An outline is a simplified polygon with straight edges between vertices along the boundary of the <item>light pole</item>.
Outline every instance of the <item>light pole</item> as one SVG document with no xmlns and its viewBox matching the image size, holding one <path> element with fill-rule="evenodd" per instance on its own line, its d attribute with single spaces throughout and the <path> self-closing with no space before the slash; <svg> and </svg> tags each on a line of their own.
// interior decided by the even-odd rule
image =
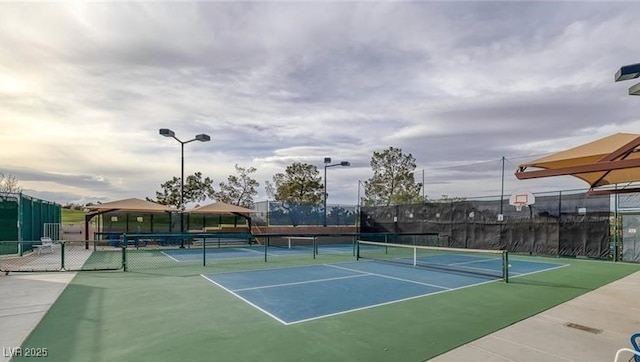
<svg viewBox="0 0 640 362">
<path fill-rule="evenodd" d="M 324 202 L 324 211 L 323 226 L 327 227 L 327 195 L 328 197 L 327 190 L 327 168 L 331 167 L 340 166 L 346 167 L 350 166 L 350 162 L 346 161 L 342 161 L 339 163 L 334 164 L 330 164 L 332 161 L 330 157 L 325 157 L 324 160 L 324 196 L 323 200 Z"/>
<path fill-rule="evenodd" d="M 206 142 L 210 141 L 210 136 L 206 134 L 198 134 L 192 139 L 185 141 L 180 140 L 175 136 L 175 132 L 170 129 L 164 128 L 159 129 L 159 134 L 165 137 L 169 137 L 173 138 L 181 144 L 181 176 L 180 180 L 181 184 L 180 195 L 180 204 L 179 206 L 181 214 L 180 220 L 181 224 L 180 233 L 184 232 L 184 170 L 184 145 L 191 142 L 195 141 Z M 184 248 L 184 239 L 182 239 L 180 248 Z"/>
<path fill-rule="evenodd" d="M 361 220 L 361 200 L 360 193 L 361 195 L 360 188 L 362 181 L 360 180 L 358 180 L 358 186 L 357 213 L 357 218 L 356 222 L 357 228 L 357 233 L 361 232 L 360 231 Z"/>
</svg>

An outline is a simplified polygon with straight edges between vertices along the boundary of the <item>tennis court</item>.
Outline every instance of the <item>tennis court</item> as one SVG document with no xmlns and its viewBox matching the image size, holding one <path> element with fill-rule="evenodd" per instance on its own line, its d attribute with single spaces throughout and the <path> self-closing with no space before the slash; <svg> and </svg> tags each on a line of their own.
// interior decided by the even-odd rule
<svg viewBox="0 0 640 362">
<path fill-rule="evenodd" d="M 463 272 L 448 272 L 417 267 L 367 261 L 332 264 L 217 274 L 203 274 L 204 278 L 285 325 L 293 324 L 403 301 L 495 281 L 496 278 Z M 512 265 L 512 276 L 545 271 L 565 266 L 560 264 L 521 261 L 515 260 Z M 438 263 L 454 266 L 464 262 L 477 264 L 483 262 L 478 258 L 466 257 L 465 261 L 458 255 L 453 254 L 445 255 L 438 255 Z M 482 259 L 494 265 L 495 259 Z"/>
</svg>

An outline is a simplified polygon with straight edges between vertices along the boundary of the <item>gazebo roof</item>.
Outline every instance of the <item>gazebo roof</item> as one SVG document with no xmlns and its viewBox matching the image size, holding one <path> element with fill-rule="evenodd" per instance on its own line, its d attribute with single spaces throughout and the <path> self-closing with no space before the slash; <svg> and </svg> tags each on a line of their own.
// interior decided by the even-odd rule
<svg viewBox="0 0 640 362">
<path fill-rule="evenodd" d="M 177 211 L 176 209 L 166 205 L 164 205 L 149 201 L 135 198 L 130 198 L 101 204 L 92 205 L 88 207 L 89 212 L 123 211 L 136 212 L 168 212 Z"/>
<path fill-rule="evenodd" d="M 515 174 L 518 179 L 526 179 L 566 175 L 574 176 L 588 183 L 592 189 L 590 193 L 635 192 L 640 191 L 636 188 L 630 188 L 622 190 L 592 190 L 597 187 L 640 181 L 640 134 L 618 133 L 576 147 L 525 163 L 521 164 Z M 530 168 L 538 168 L 543 170 L 527 170 Z"/>
</svg>

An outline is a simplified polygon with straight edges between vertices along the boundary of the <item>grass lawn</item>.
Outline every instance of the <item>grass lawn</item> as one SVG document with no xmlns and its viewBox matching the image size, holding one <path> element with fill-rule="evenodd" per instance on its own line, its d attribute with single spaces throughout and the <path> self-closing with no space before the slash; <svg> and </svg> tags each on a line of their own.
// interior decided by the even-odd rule
<svg viewBox="0 0 640 362">
<path fill-rule="evenodd" d="M 76 224 L 80 223 L 80 224 L 84 223 L 86 212 L 85 212 L 81 210 L 74 210 L 70 209 L 62 208 L 62 213 L 61 217 L 63 225 L 64 224 Z"/>
</svg>

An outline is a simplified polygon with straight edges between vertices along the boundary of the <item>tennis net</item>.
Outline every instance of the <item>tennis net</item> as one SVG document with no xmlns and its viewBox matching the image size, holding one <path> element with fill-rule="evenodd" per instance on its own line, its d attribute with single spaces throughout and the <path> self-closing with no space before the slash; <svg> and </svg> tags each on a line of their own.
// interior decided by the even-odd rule
<svg viewBox="0 0 640 362">
<path fill-rule="evenodd" d="M 357 259 L 364 259 L 403 264 L 439 270 L 485 276 L 502 279 L 508 283 L 508 255 L 506 251 L 500 250 L 487 250 L 452 248 L 385 243 L 357 240 Z"/>
<path fill-rule="evenodd" d="M 310 249 L 314 247 L 316 241 L 316 237 L 306 236 L 284 235 L 279 235 L 277 236 L 271 236 L 267 238 L 267 243 L 269 247 L 274 247 L 292 249 Z"/>
</svg>

